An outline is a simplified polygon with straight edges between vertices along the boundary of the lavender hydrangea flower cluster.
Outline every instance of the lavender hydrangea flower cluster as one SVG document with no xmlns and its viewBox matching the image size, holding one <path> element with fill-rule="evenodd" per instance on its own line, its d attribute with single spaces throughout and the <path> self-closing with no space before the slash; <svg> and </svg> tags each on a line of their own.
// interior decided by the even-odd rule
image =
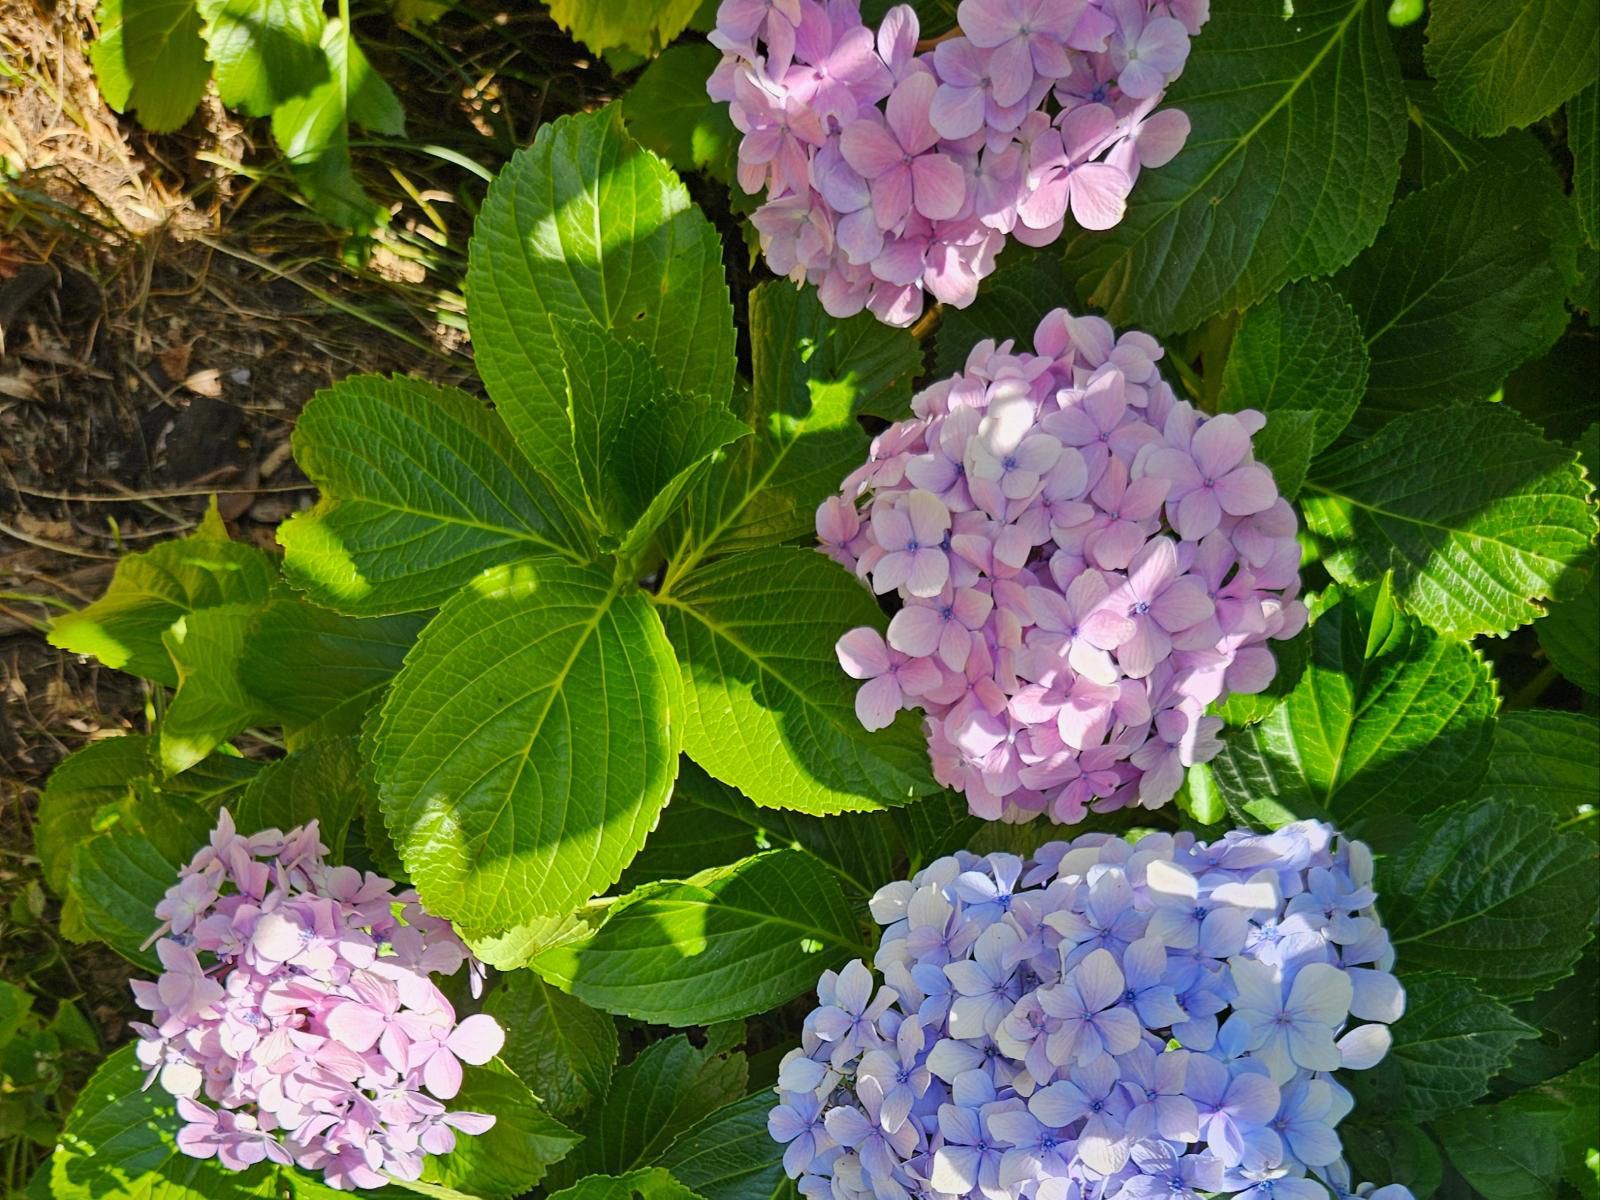
<svg viewBox="0 0 1600 1200">
<path fill-rule="evenodd" d="M 907 4 L 890 9 L 875 35 L 861 20 L 858 0 L 722 0 L 711 40 L 726 56 L 707 84 L 710 96 L 726 103 L 741 133 L 737 177 L 745 192 L 767 196 L 752 219 L 772 270 L 816 286 L 829 314 L 845 317 L 867 307 L 888 324 L 909 325 L 922 311 L 925 292 L 957 308 L 970 304 L 1008 235 L 1035 247 L 1053 242 L 1069 220 L 1098 231 L 1117 225 L 1140 170 L 1162 166 L 1179 153 L 1191 127 L 1179 110 L 1156 110 L 1209 14 L 1209 0 L 961 0 L 958 32 L 918 54 L 919 20 Z"/>
<path fill-rule="evenodd" d="M 1150 834 L 1133 843 L 1102 833 L 1045 845 L 1027 862 L 1013 855 L 957 853 L 877 892 L 870 910 L 884 928 L 875 961 L 883 987 L 859 960 L 823 975 L 798 1048 L 784 1057 L 768 1126 L 801 1193 L 816 1200 L 953 1200 L 1184 1200 L 1224 1192 L 1248 1200 L 1325 1200 L 1369 1195 L 1352 1187 L 1336 1127 L 1354 1103 L 1331 1071 L 1372 1068 L 1385 1054 L 1405 1003 L 1390 942 L 1376 915 L 1372 854 L 1326 825 L 1308 820 L 1264 836 L 1235 830 L 1207 846 L 1188 834 Z M 1390 1185 L 1371 1200 L 1408 1200 L 1408 1191 Z"/>
<path fill-rule="evenodd" d="M 480 1014 L 461 1019 L 430 977 L 468 968 L 476 995 L 484 973 L 446 921 L 426 915 L 414 894 L 375 874 L 327 864 L 316 821 L 284 833 L 274 829 L 241 837 L 225 809 L 217 828 L 155 910 L 163 922 L 155 943 L 164 971 L 157 981 L 133 981 L 136 1002 L 153 1013 L 152 1024 L 139 1024 L 138 1059 L 177 1101 L 180 1151 L 239 1171 L 264 1160 L 320 1172 L 329 1186 L 347 1191 L 420 1178 L 424 1154 L 448 1154 L 460 1133 L 480 1134 L 494 1125 L 494 1115 L 445 1109 L 462 1085 L 462 1063 L 483 1065 L 499 1051 L 505 1035 L 493 1018 Z"/>
<path fill-rule="evenodd" d="M 1221 721 L 1204 715 L 1207 705 L 1231 693 L 1259 693 L 1276 671 L 1268 640 L 1293 637 L 1304 625 L 1295 514 L 1250 450 L 1266 418 L 1253 411 L 1207 417 L 1177 397 L 1156 371 L 1162 348 L 1143 332 L 1117 335 L 1105 321 L 1057 309 L 1039 323 L 1032 354 L 986 340 L 972 350 L 963 373 L 929 387 L 913 398 L 913 417 L 888 427 L 873 443 L 870 457 L 817 512 L 816 527 L 824 551 L 882 593 L 897 593 L 903 603 L 883 637 L 868 627 L 849 631 L 836 646 L 844 670 L 861 681 L 855 711 L 868 730 L 887 726 L 901 708 L 922 708 L 936 778 L 965 792 L 972 812 L 989 819 L 1024 821 L 1044 812 L 1061 824 L 1131 805 L 1157 808 L 1173 797 L 1188 766 L 1216 755 Z"/>
</svg>

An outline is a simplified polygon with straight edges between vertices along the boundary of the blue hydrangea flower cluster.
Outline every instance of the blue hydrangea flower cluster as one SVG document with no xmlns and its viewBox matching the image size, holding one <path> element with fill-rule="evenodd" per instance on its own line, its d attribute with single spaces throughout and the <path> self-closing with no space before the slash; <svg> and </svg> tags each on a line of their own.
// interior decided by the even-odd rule
<svg viewBox="0 0 1600 1200">
<path fill-rule="evenodd" d="M 879 891 L 870 906 L 883 931 L 875 962 L 883 986 L 860 960 L 823 975 L 798 1048 L 784 1058 L 769 1127 L 802 1194 L 815 1200 L 1181 1200 L 1221 1193 L 1248 1200 L 1410 1200 L 1404 1187 L 1354 1187 L 1336 1128 L 1354 1102 L 1332 1071 L 1373 1067 L 1387 1051 L 1406 996 L 1391 969 L 1395 954 L 1376 914 L 1371 851 L 1309 820 L 1264 835 L 1234 830 L 1208 846 L 1188 834 L 1152 833 L 1132 842 L 1099 832 L 1043 846 L 1029 862 L 1014 855 L 957 853 Z"/>
</svg>

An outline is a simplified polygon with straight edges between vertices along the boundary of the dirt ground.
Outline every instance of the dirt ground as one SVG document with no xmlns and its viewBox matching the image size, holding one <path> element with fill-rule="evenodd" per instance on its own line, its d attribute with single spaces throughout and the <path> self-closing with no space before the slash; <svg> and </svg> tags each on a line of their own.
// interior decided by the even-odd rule
<svg viewBox="0 0 1600 1200">
<path fill-rule="evenodd" d="M 106 587 L 117 555 L 193 528 L 214 492 L 235 536 L 271 547 L 273 527 L 313 495 L 289 454 L 294 417 L 315 390 L 354 372 L 402 372 L 475 388 L 461 296 L 467 239 L 483 179 L 425 148 L 438 145 L 491 173 L 550 116 L 607 100 L 615 86 L 603 66 L 591 66 L 536 4 L 508 16 L 463 8 L 420 35 L 399 29 L 383 10 L 357 15 L 355 31 L 399 95 L 411 122 L 404 144 L 356 148 L 356 173 L 393 218 L 375 241 L 353 245 L 308 213 L 274 157 L 265 121 L 239 120 L 210 95 L 183 131 L 154 137 L 110 109 L 98 92 L 86 50 L 95 35 L 93 0 L 0 0 L 0 978 L 29 980 L 39 995 L 81 1000 L 110 1044 L 130 1014 L 126 965 L 102 947 L 63 947 L 52 932 L 53 902 L 40 888 L 31 828 L 36 792 L 59 760 L 93 739 L 146 729 L 148 696 L 142 682 L 49 647 L 42 633 L 51 612 L 90 601 Z"/>
</svg>

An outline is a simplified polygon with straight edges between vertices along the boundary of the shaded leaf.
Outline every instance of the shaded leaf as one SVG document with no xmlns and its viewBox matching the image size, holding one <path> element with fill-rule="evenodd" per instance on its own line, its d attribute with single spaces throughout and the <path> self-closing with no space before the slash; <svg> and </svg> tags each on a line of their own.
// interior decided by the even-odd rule
<svg viewBox="0 0 1600 1200">
<path fill-rule="evenodd" d="M 73 850 L 95 833 L 95 815 L 102 807 L 123 801 L 132 795 L 134 780 L 151 775 L 153 769 L 153 740 L 140 734 L 95 741 L 65 758 L 52 772 L 39 801 L 34 827 L 34 844 L 46 882 L 60 896 L 66 889 Z"/>
<path fill-rule="evenodd" d="M 174 131 L 186 123 L 197 107 L 212 73 L 201 34 L 202 22 L 193 0 L 102 0 L 94 15 L 100 34 L 89 50 L 99 88 L 110 106 L 120 112 L 136 111 L 143 127 L 157 133 Z"/>
<path fill-rule="evenodd" d="M 1483 782 L 1482 795 L 1514 800 L 1541 807 L 1554 817 L 1558 828 L 1583 827 L 1594 837 L 1598 833 L 1593 809 L 1600 798 L 1600 720 L 1586 714 L 1549 710 L 1526 710 L 1505 713 L 1498 719 L 1493 752 Z M 1589 809 L 1587 817 L 1580 810 Z"/>
<path fill-rule="evenodd" d="M 1007 244 L 994 272 L 981 281 L 977 298 L 967 308 L 943 310 L 935 338 L 935 375 L 941 378 L 962 372 L 972 347 L 984 339 L 1015 338 L 1024 349 L 1032 345 L 1032 336 L 1043 316 L 1063 303 L 1070 291 L 1059 250 L 1049 247 L 1037 249 L 1017 243 Z"/>
<path fill-rule="evenodd" d="M 531 960 L 532 969 L 593 1007 L 679 1028 L 748 1016 L 770 1009 L 814 987 L 821 971 L 865 954 L 839 885 L 820 863 L 801 850 L 773 850 L 724 867 L 709 868 L 683 881 L 649 884 L 611 904 L 602 923 L 585 939 L 548 950 Z"/>
<path fill-rule="evenodd" d="M 618 1056 L 619 1042 L 614 1020 L 550 985 L 531 971 L 515 971 L 500 979 L 486 997 L 484 1010 L 498 1019 L 508 1038 L 500 1056 L 557 1117 L 564 1117 L 582 1109 L 605 1094 Z"/>
<path fill-rule="evenodd" d="M 1478 991 L 1470 979 L 1435 971 L 1406 976 L 1406 1015 L 1392 1027 L 1394 1042 L 1386 1063 L 1393 1062 L 1402 1082 L 1400 1094 L 1383 1097 L 1393 1111 L 1413 1121 L 1427 1121 L 1466 1106 L 1488 1092 L 1490 1079 L 1507 1065 L 1518 1042 L 1534 1037 L 1537 1031 L 1515 1017 L 1506 1005 Z"/>
<path fill-rule="evenodd" d="M 495 1124 L 483 1134 L 457 1137 L 455 1149 L 447 1155 L 427 1157 L 422 1180 L 487 1200 L 503 1200 L 524 1194 L 543 1179 L 549 1167 L 564 1158 L 580 1140 L 577 1135 L 545 1112 L 526 1085 L 497 1061 L 466 1071 L 460 1092 L 450 1106 L 454 1110 L 495 1114 Z"/>
<path fill-rule="evenodd" d="M 1066 258 L 1080 294 L 1118 326 L 1137 325 L 1159 335 L 1190 328 L 1214 313 L 1250 306 L 1291 280 L 1336 270 L 1373 240 L 1390 206 L 1406 136 L 1404 95 L 1381 5 L 1363 0 L 1299 0 L 1287 11 L 1279 0 L 1214 0 L 1209 23 L 1167 101 L 1188 114 L 1193 128 L 1186 147 L 1169 165 L 1140 176 L 1122 223 L 1103 233 L 1081 232 L 1067 244 Z"/>
<path fill-rule="evenodd" d="M 301 96 L 327 80 L 330 64 L 320 45 L 326 22 L 319 0 L 195 0 L 205 24 L 203 34 L 222 102 L 256 116 L 269 116 L 276 107 L 294 97 Z"/>
<path fill-rule="evenodd" d="M 1584 236 L 1591 247 L 1600 246 L 1600 173 L 1600 83 L 1593 83 L 1567 104 L 1567 141 L 1574 158 L 1573 183 L 1573 199 Z"/>
<path fill-rule="evenodd" d="M 733 185 L 737 145 L 741 136 L 734 126 L 725 103 L 711 100 L 706 91 L 706 82 L 721 60 L 721 52 L 707 44 L 687 43 L 668 47 L 644 69 L 623 99 L 623 114 L 629 130 L 640 144 L 663 157 L 678 171 L 702 170 L 725 184 Z"/>
<path fill-rule="evenodd" d="M 1411 845 L 1379 864 L 1378 889 L 1385 898 L 1387 925 L 1401 965 L 1407 971 L 1437 969 L 1469 976 L 1482 991 L 1503 999 L 1521 999 L 1551 985 L 1570 973 L 1592 931 L 1600 885 L 1594 842 L 1579 833 L 1556 833 L 1549 814 L 1523 804 L 1495 799 L 1469 800 L 1426 818 Z"/>
<path fill-rule="evenodd" d="M 285 572 L 318 603 L 364 616 L 436 607 L 484 569 L 544 550 L 575 556 L 585 547 L 577 518 L 533 476 L 499 417 L 466 393 L 401 377 L 355 376 L 316 394 L 299 417 L 293 440 L 296 460 L 323 492 L 316 506 L 281 525 L 277 538 L 286 549 Z"/>
<path fill-rule="evenodd" d="M 833 651 L 837 638 L 856 625 L 883 627 L 883 616 L 866 591 L 844 570 L 809 549 L 776 547 L 731 557 L 703 567 L 655 599 L 682 668 L 687 703 L 684 748 L 710 775 L 733 785 L 758 804 L 819 814 L 869 810 L 902 803 L 933 790 L 925 746 L 913 715 L 904 713 L 891 728 L 869 734 L 854 712 L 855 683 L 844 674 Z"/>
<path fill-rule="evenodd" d="M 1594 1003 L 1600 983 L 1600 945 L 1591 939 L 1574 974 L 1514 1009 L 1515 1015 L 1538 1031 L 1538 1037 L 1517 1043 L 1509 1066 L 1494 1082 L 1495 1091 L 1504 1096 L 1568 1071 L 1600 1051 L 1600 1010 Z"/>
<path fill-rule="evenodd" d="M 606 571 L 543 557 L 486 573 L 446 604 L 424 631 L 389 693 L 372 733 L 383 809 L 395 845 L 431 912 L 491 933 L 536 916 L 565 914 L 616 880 L 654 825 L 676 772 L 681 726 L 672 717 L 682 711 L 681 684 L 659 621 L 640 593 L 620 594 Z"/>
<path fill-rule="evenodd" d="M 329 862 L 346 862 L 346 836 L 353 821 L 367 808 L 373 790 L 369 774 L 360 757 L 358 739 L 352 736 L 317 742 L 268 765 L 253 779 L 231 811 L 238 831 L 246 835 L 272 827 L 285 831 L 318 819 L 321 840 L 329 849 Z"/>
<path fill-rule="evenodd" d="M 1513 126 L 1526 126 L 1548 114 L 1596 77 L 1594 46 L 1600 35 L 1600 8 L 1587 0 L 1520 0 L 1516 3 L 1483 3 L 1479 0 L 1430 0 L 1425 59 L 1429 73 L 1437 80 L 1440 100 L 1464 129 L 1478 135 L 1496 135 Z"/>
<path fill-rule="evenodd" d="M 1571 449 L 1546 441 L 1525 420 L 1502 405 L 1484 403 L 1409 414 L 1393 421 L 1369 439 L 1317 460 L 1305 485 L 1301 504 L 1309 529 L 1325 541 L 1323 561 L 1334 578 L 1345 585 L 1373 582 L 1392 569 L 1397 597 L 1431 626 L 1453 637 L 1506 632 L 1541 615 L 1543 599 L 1569 596 L 1583 584 L 1581 568 L 1597 526 L 1587 483 Z"/>
<path fill-rule="evenodd" d="M 679 1137 L 660 1162 L 673 1176 L 706 1200 L 749 1200 L 754 1197 L 770 1198 L 785 1181 L 781 1147 L 768 1132 L 767 1119 L 775 1101 L 770 1091 L 752 1095 L 716 1111 Z"/>
</svg>

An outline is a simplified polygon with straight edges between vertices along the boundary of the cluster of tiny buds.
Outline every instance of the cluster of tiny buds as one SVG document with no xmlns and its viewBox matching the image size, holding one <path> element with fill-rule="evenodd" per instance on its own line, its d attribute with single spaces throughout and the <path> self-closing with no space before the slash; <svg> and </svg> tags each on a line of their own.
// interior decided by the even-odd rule
<svg viewBox="0 0 1600 1200">
<path fill-rule="evenodd" d="M 862 23 L 858 0 L 722 0 L 711 40 L 726 56 L 707 84 L 710 96 L 726 103 L 740 132 L 738 180 L 746 192 L 766 195 L 753 220 L 772 270 L 818 287 L 824 308 L 839 317 L 868 308 L 887 324 L 908 325 L 922 312 L 925 294 L 960 308 L 971 302 L 1009 236 L 1036 247 L 1055 241 L 1068 222 L 1099 231 L 1118 224 L 1139 171 L 1164 165 L 1180 151 L 1191 129 L 1183 112 L 1157 106 L 1187 60 L 1189 42 L 1209 17 L 1209 0 L 961 0 L 957 31 L 919 53 L 917 15 L 908 4 L 889 9 L 876 33 Z"/>
<path fill-rule="evenodd" d="M 1187 834 L 1149 834 L 1134 842 L 1099 833 L 1042 846 L 1028 862 L 1009 854 L 956 854 L 878 892 L 870 907 L 883 930 L 873 972 L 859 961 L 823 976 L 800 1045 L 783 1059 L 768 1131 L 785 1147 L 784 1166 L 810 1200 L 1193 1200 L 1220 1194 L 1255 1200 L 1411 1200 L 1405 1187 L 1353 1186 L 1336 1128 L 1354 1101 L 1332 1072 L 1374 1067 L 1391 1046 L 1388 1025 L 1404 1014 L 1405 992 L 1391 972 L 1394 954 L 1374 908 L 1371 852 L 1318 822 L 1300 822 L 1266 835 L 1235 831 L 1208 845 Z"/>
</svg>

